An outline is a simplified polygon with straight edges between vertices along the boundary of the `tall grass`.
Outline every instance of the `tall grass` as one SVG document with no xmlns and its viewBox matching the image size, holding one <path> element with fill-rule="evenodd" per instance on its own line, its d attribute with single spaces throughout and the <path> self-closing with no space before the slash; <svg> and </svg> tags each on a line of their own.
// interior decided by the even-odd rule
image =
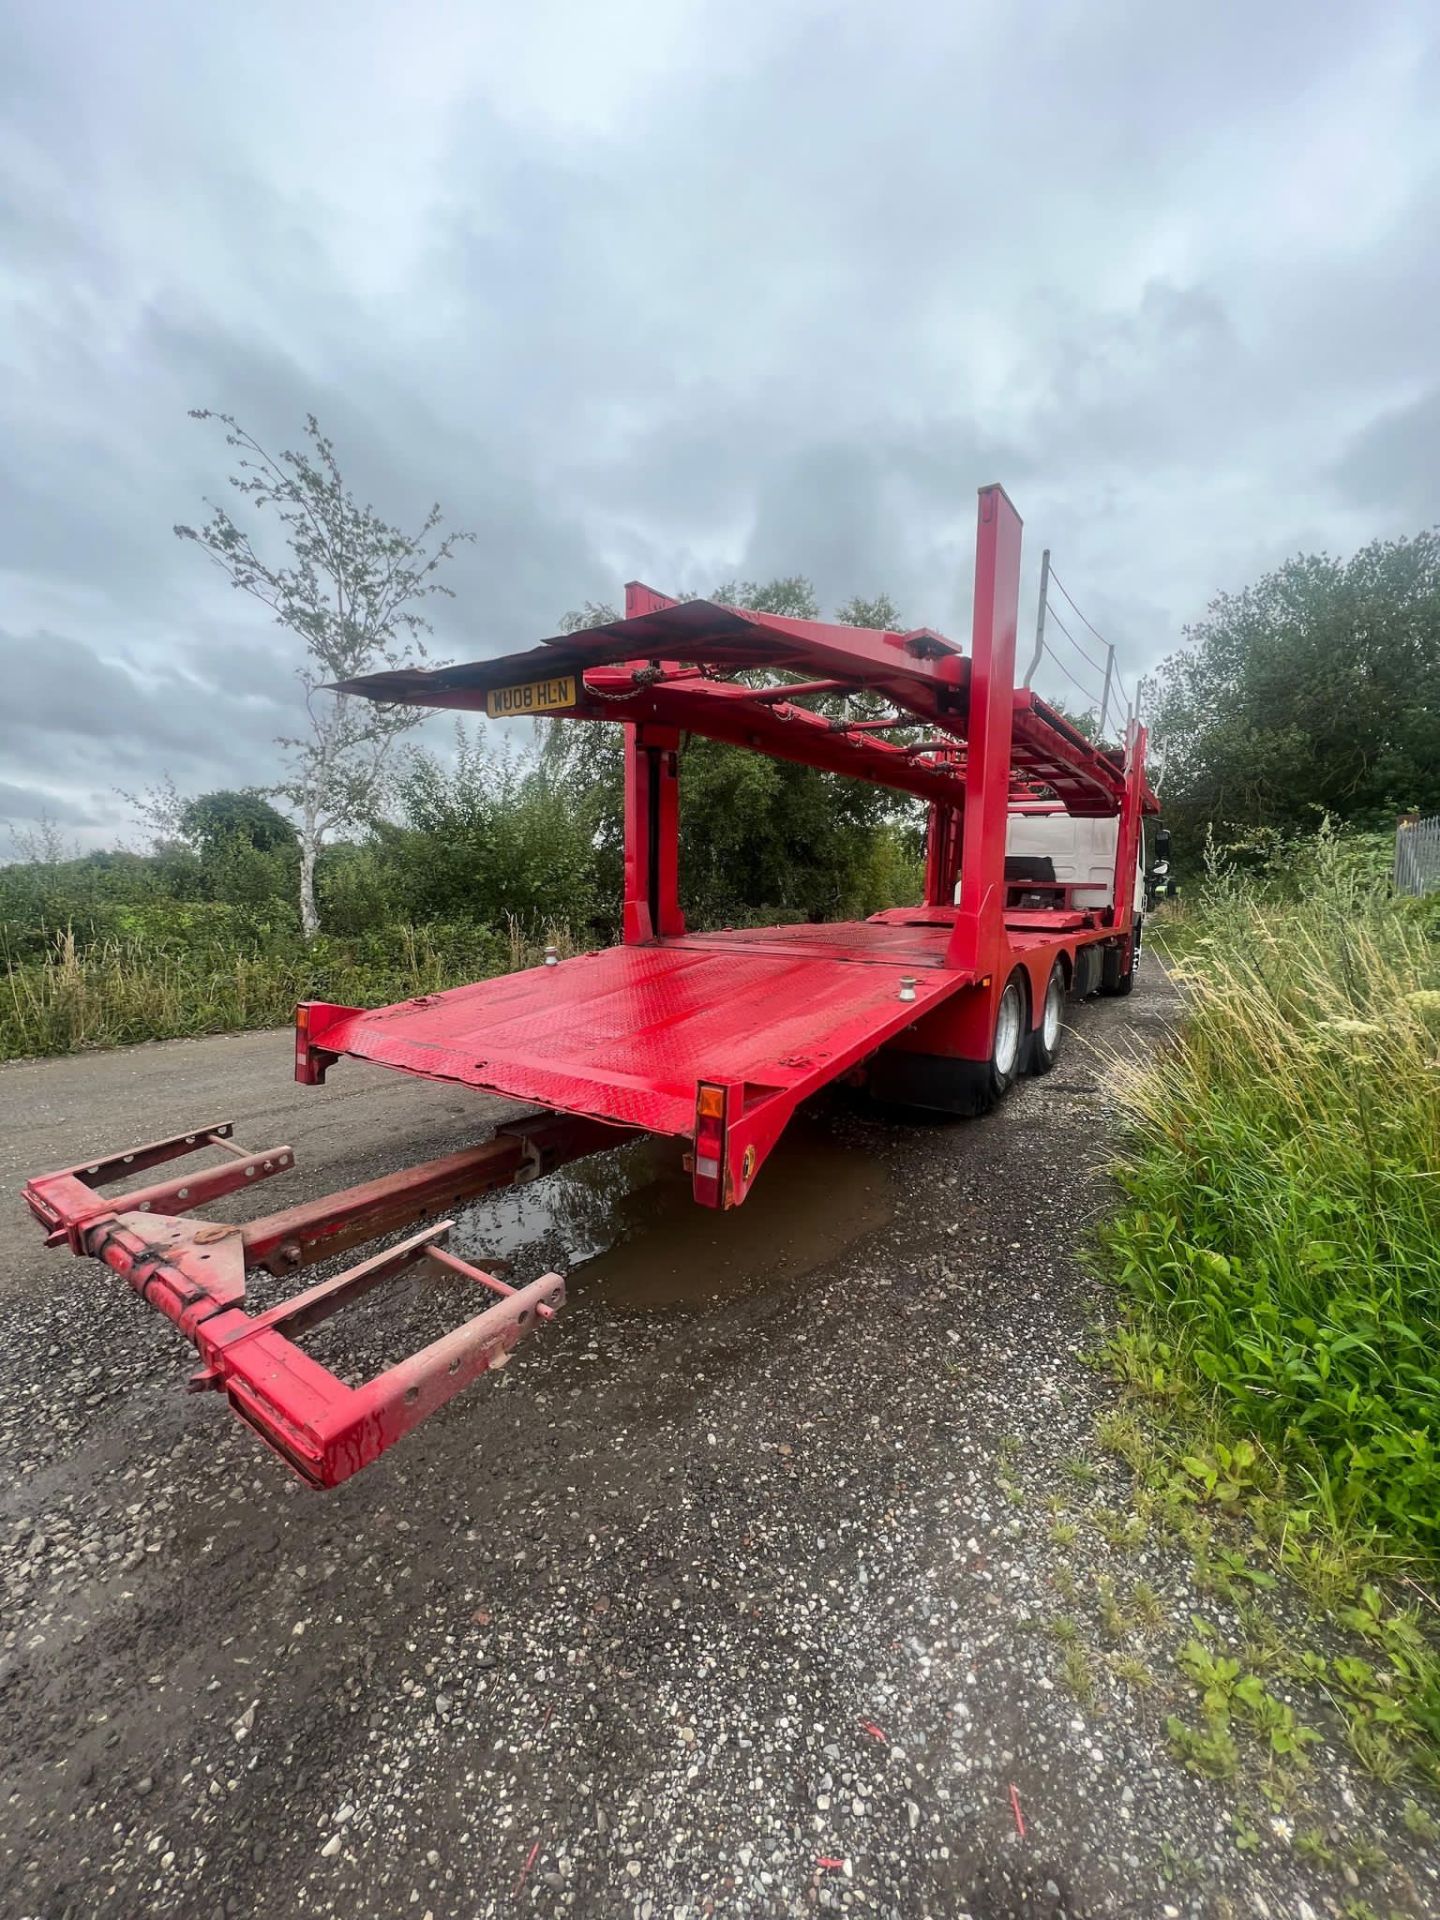
<svg viewBox="0 0 1440 1920">
<path fill-rule="evenodd" d="M 1300 897 L 1279 898 L 1261 881 L 1217 874 L 1183 919 L 1173 962 L 1187 1001 L 1181 1034 L 1157 1059 L 1122 1062 L 1119 1072 L 1131 1130 L 1118 1175 L 1127 1202 L 1101 1232 L 1104 1263 L 1142 1313 L 1161 1328 L 1176 1363 L 1207 1383 L 1217 1411 L 1239 1431 L 1261 1437 L 1329 1526 L 1436 1573 L 1440 1568 L 1440 948 L 1422 909 L 1396 901 L 1325 835 L 1312 850 Z"/>
<path fill-rule="evenodd" d="M 484 927 L 438 923 L 425 926 L 399 925 L 356 939 L 322 939 L 307 947 L 297 939 L 176 942 L 151 938 L 79 940 L 70 928 L 54 936 L 40 959 L 7 958 L 0 984 L 0 1059 L 68 1052 L 84 1048 L 288 1024 L 298 999 L 325 998 L 341 1004 L 377 1005 L 479 979 L 539 959 L 539 949 L 512 925 L 508 938 Z M 552 929 L 547 937 L 563 945 L 566 933 Z"/>
</svg>

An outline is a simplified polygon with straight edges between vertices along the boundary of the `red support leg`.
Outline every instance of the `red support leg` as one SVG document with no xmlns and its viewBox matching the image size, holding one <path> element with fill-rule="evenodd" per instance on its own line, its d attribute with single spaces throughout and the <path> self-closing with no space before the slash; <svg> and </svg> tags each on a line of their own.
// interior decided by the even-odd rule
<svg viewBox="0 0 1440 1920">
<path fill-rule="evenodd" d="M 649 895 L 649 855 L 652 830 L 648 757 L 639 745 L 639 726 L 628 722 L 624 727 L 624 865 L 623 940 L 626 945 L 647 944 L 655 938 Z"/>
<path fill-rule="evenodd" d="M 626 725 L 625 734 L 624 942 L 629 946 L 684 933 L 684 921 L 678 898 L 678 731 L 672 728 Z"/>
<path fill-rule="evenodd" d="M 952 907 L 955 903 L 955 890 L 960 848 L 960 812 L 956 808 L 932 803 L 929 810 L 926 845 L 925 905 L 937 907 Z"/>
<path fill-rule="evenodd" d="M 645 944 L 657 938 L 678 936 L 685 930 L 678 897 L 678 765 L 679 731 L 673 728 L 625 724 L 624 797 L 625 818 L 623 940 L 626 945 Z M 679 604 L 636 581 L 625 587 L 625 617 L 631 618 Z"/>
</svg>

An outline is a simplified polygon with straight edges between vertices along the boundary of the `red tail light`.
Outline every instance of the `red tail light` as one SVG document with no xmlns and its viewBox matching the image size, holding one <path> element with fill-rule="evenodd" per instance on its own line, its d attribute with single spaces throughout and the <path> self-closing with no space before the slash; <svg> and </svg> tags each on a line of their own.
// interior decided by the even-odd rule
<svg viewBox="0 0 1440 1920">
<path fill-rule="evenodd" d="M 701 1082 L 697 1088 L 693 1164 L 693 1195 L 698 1204 L 719 1208 L 724 1205 L 724 1188 L 726 1129 L 726 1088 Z"/>
</svg>

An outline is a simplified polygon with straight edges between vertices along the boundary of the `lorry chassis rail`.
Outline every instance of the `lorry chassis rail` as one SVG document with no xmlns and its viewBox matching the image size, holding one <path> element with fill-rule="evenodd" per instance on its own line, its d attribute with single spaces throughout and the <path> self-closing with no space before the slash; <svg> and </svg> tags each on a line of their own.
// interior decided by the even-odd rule
<svg viewBox="0 0 1440 1920">
<path fill-rule="evenodd" d="M 247 1223 L 183 1218 L 189 1210 L 291 1168 L 295 1157 L 288 1145 L 253 1153 L 233 1143 L 231 1123 L 219 1123 L 31 1179 L 23 1193 L 50 1246 L 65 1245 L 112 1268 L 192 1342 L 202 1359 L 190 1388 L 223 1390 L 237 1413 L 312 1487 L 333 1487 L 360 1470 L 486 1371 L 504 1365 L 520 1339 L 564 1304 L 564 1280 L 551 1272 L 519 1288 L 457 1257 L 444 1246 L 452 1221 L 442 1220 L 256 1315 L 244 1310 L 245 1275 L 256 1267 L 284 1275 L 491 1191 L 522 1183 L 626 1137 L 617 1128 L 574 1116 L 545 1114 L 504 1127 L 485 1143 Z M 351 1386 L 304 1351 L 293 1339 L 389 1279 L 421 1265 L 473 1281 L 495 1298 L 484 1311 L 362 1385 Z M 228 1154 L 229 1162 L 106 1198 L 100 1187 L 211 1147 Z"/>
</svg>

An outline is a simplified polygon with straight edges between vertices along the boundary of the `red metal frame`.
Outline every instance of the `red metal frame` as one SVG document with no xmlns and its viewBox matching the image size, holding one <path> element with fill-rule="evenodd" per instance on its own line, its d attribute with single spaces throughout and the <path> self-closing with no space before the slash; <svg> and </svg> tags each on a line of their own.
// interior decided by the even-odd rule
<svg viewBox="0 0 1440 1920">
<path fill-rule="evenodd" d="M 674 599 L 632 581 L 622 620 L 547 641 L 531 652 L 431 671 L 403 670 L 345 683 L 342 690 L 385 701 L 470 709 L 527 678 L 574 677 L 575 701 L 562 717 L 625 725 L 624 948 L 374 1013 L 311 1007 L 299 1074 L 343 1052 L 689 1141 L 697 1201 L 718 1207 L 740 1203 L 799 1100 L 888 1048 L 972 1063 L 988 1059 L 997 1004 L 1010 977 L 1024 975 L 1032 1025 L 1057 962 L 1072 976 L 1079 947 L 1102 942 L 1128 951 L 1136 840 L 1142 811 L 1156 807 L 1143 778 L 1143 733 L 1134 733 L 1123 756 L 1093 742 L 1014 679 L 1022 522 L 1000 486 L 980 492 L 971 655 L 929 629 L 890 633 Z M 687 933 L 680 903 L 682 742 L 692 733 L 873 783 L 929 803 L 925 907 L 836 928 Z M 1113 908 L 1077 911 L 1063 888 L 1050 908 L 1007 909 L 1004 867 L 1009 810 L 1040 791 L 1077 816 L 1119 817 Z M 824 696 L 862 689 L 886 702 L 886 717 L 838 718 L 809 704 Z M 721 1089 L 724 1120 L 700 1125 L 700 1089 Z M 919 726 L 919 740 L 885 736 Z"/>
<path fill-rule="evenodd" d="M 234 1408 L 312 1485 L 337 1485 L 491 1366 L 563 1300 L 563 1281 L 549 1274 L 518 1290 L 443 1250 L 443 1221 L 255 1316 L 242 1307 L 247 1270 L 286 1274 L 642 1130 L 676 1137 L 687 1150 L 696 1201 L 718 1209 L 741 1203 L 799 1102 L 836 1078 L 988 1064 L 998 1002 L 1011 978 L 1023 979 L 1033 1028 L 1056 965 L 1072 980 L 1082 948 L 1103 945 L 1121 972 L 1132 960 L 1133 885 L 1142 815 L 1158 809 L 1144 778 L 1145 730 L 1132 726 L 1122 755 L 1095 744 L 1013 679 L 1022 523 L 1001 487 L 980 492 L 971 655 L 929 629 L 885 633 L 671 598 L 630 582 L 624 618 L 508 657 L 430 671 L 406 669 L 346 683 L 341 690 L 388 702 L 469 709 L 529 679 L 576 683 L 567 717 L 625 726 L 624 942 L 606 951 L 369 1011 L 314 1001 L 296 1010 L 295 1078 L 316 1085 L 345 1054 L 521 1099 L 544 1110 L 481 1146 L 244 1224 L 185 1220 L 186 1212 L 291 1167 L 288 1145 L 249 1154 L 222 1123 L 30 1181 L 24 1194 L 49 1241 L 109 1264 L 194 1343 L 203 1361 L 194 1385 L 224 1390 Z M 680 902 L 682 745 L 692 733 L 882 786 L 928 804 L 925 904 L 839 925 L 687 932 Z M 292 1337 L 417 1262 L 479 1283 L 495 1302 L 450 1335 L 360 1387 L 349 1386 L 303 1351 Z M 1071 887 L 1055 886 L 1053 906 L 1008 908 L 1004 869 L 1008 815 L 1015 806 L 1118 819 L 1112 906 L 1077 910 Z M 229 1162 L 108 1198 L 98 1189 L 207 1147 Z M 815 708 L 815 700 L 863 690 L 885 704 L 857 719 Z"/>
<path fill-rule="evenodd" d="M 244 1311 L 245 1273 L 261 1267 L 285 1274 L 485 1192 L 527 1179 L 615 1140 L 614 1131 L 569 1116 L 549 1115 L 502 1130 L 490 1142 L 243 1225 L 181 1217 L 192 1207 L 294 1165 L 288 1147 L 257 1155 L 232 1146 L 228 1121 L 30 1180 L 23 1196 L 52 1244 L 63 1244 L 112 1268 L 192 1342 L 202 1359 L 191 1388 L 224 1390 L 234 1410 L 308 1483 L 332 1488 L 372 1461 L 485 1371 L 504 1365 L 517 1342 L 564 1303 L 564 1279 L 550 1272 L 519 1289 L 448 1252 L 442 1245 L 451 1223 L 442 1221 L 258 1315 Z M 359 1386 L 349 1385 L 298 1346 L 294 1338 L 373 1289 L 420 1263 L 481 1285 L 496 1301 L 453 1331 Z M 97 1189 L 149 1167 L 217 1146 L 236 1155 L 233 1164 L 107 1198 Z"/>
</svg>

